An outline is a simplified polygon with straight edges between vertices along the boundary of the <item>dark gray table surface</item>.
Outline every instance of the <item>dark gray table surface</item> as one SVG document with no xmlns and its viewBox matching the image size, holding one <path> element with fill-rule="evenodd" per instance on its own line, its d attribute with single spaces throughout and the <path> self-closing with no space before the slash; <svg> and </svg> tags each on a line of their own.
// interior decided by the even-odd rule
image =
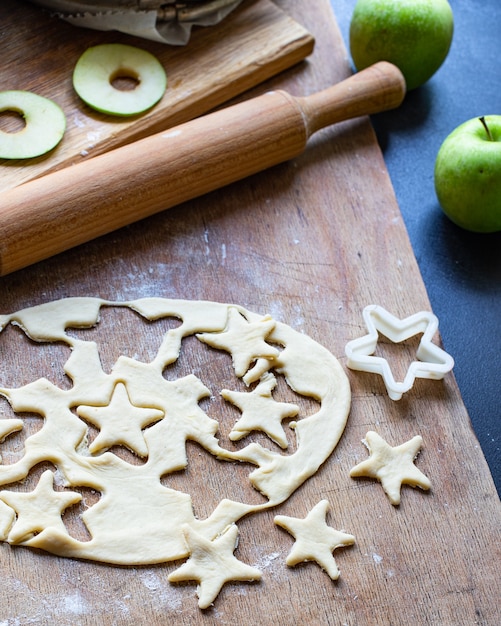
<svg viewBox="0 0 501 626">
<path fill-rule="evenodd" d="M 456 126 L 473 117 L 490 114 L 501 114 L 501 2 L 497 0 L 450 0 L 455 24 L 453 41 L 447 60 L 429 82 L 408 94 L 399 110 L 373 116 L 372 120 L 387 166 L 434 313 L 439 317 L 439 328 L 445 349 L 455 358 L 454 373 L 475 432 L 492 473 L 497 489 L 501 494 L 501 234 L 481 235 L 461 230 L 449 221 L 440 210 L 434 189 L 433 169 L 436 155 L 444 139 Z M 330 0 L 346 46 L 349 52 L 349 26 L 356 0 Z"/>
</svg>

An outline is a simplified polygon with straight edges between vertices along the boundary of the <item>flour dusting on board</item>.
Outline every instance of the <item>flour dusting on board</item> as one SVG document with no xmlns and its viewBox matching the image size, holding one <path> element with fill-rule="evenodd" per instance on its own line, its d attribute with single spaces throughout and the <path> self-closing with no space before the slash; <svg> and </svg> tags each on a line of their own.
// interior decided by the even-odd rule
<svg viewBox="0 0 501 626">
<path fill-rule="evenodd" d="M 152 599 L 161 607 L 167 607 L 174 610 L 180 608 L 182 605 L 182 599 L 181 595 L 177 593 L 175 589 L 168 583 L 166 577 L 164 581 L 158 575 L 155 571 L 147 570 L 140 574 L 141 583 L 151 592 Z"/>
<path fill-rule="evenodd" d="M 280 552 L 275 552 L 263 555 L 260 560 L 253 565 L 261 570 L 265 570 L 271 567 L 280 556 Z"/>
<path fill-rule="evenodd" d="M 85 599 L 79 591 L 75 590 L 73 593 L 66 596 L 61 600 L 61 609 L 64 613 L 68 614 L 79 615 L 83 615 L 87 613 L 92 611 L 92 607 L 89 607 Z"/>
</svg>

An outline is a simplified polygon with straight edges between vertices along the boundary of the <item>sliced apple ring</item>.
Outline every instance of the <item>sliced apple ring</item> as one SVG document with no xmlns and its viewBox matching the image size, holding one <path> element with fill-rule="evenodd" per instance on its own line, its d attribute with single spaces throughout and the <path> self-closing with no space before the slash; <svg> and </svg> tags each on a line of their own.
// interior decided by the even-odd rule
<svg viewBox="0 0 501 626">
<path fill-rule="evenodd" d="M 78 60 L 73 73 L 73 85 L 76 92 L 86 104 L 97 111 L 116 116 L 130 116 L 140 114 L 154 106 L 162 97 L 166 89 L 167 79 L 164 69 L 156 57 L 143 49 L 123 44 L 102 44 L 87 49 Z M 121 78 L 132 83 L 132 89 L 121 89 L 114 86 Z"/>
<path fill-rule="evenodd" d="M 61 108 L 53 101 L 29 91 L 16 90 L 0 91 L 0 113 L 10 113 L 17 114 L 23 121 L 24 125 L 19 131 L 7 132 L 0 130 L 0 158 L 7 159 L 25 159 L 37 157 L 50 151 L 61 141 L 66 128 L 66 118 Z"/>
</svg>

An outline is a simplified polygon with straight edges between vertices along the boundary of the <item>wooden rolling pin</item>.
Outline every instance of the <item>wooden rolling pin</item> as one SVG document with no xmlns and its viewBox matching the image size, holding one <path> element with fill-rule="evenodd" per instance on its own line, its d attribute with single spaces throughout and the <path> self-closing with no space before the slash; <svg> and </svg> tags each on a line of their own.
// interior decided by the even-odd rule
<svg viewBox="0 0 501 626">
<path fill-rule="evenodd" d="M 4 193 L 0 198 L 0 275 L 5 275 L 141 219 L 295 157 L 303 151 L 309 138 L 315 131 L 337 122 L 398 107 L 405 95 L 405 82 L 399 70 L 389 63 L 380 62 L 321 92 L 302 98 L 294 97 L 283 91 L 271 92 L 196 119 L 21 185 Z"/>
</svg>

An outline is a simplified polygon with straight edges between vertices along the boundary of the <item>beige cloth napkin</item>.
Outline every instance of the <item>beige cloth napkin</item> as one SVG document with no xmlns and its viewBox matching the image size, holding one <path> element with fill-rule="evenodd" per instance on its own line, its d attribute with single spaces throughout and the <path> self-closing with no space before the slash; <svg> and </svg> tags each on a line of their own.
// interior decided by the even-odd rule
<svg viewBox="0 0 501 626">
<path fill-rule="evenodd" d="M 48 8 L 64 20 L 76 26 L 105 31 L 114 30 L 143 38 L 175 45 L 185 45 L 189 40 L 193 26 L 209 26 L 218 23 L 242 2 L 241 0 L 167 0 L 30 0 L 36 4 Z"/>
</svg>

